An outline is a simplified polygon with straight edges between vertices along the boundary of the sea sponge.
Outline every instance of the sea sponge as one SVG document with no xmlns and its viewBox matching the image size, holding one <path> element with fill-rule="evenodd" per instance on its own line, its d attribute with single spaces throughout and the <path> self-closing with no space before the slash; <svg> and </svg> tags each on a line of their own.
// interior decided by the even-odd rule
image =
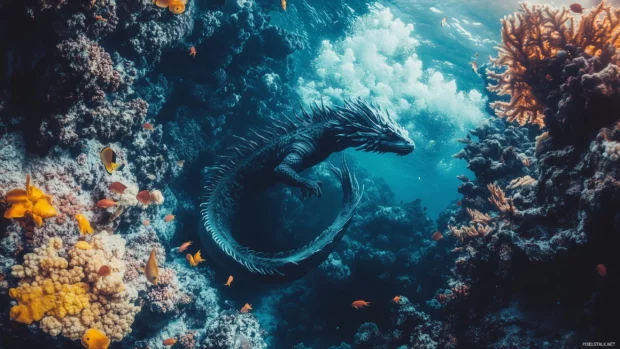
<svg viewBox="0 0 620 349">
<path fill-rule="evenodd" d="M 104 232 L 93 237 L 90 244 L 81 240 L 67 252 L 68 259 L 63 258 L 58 255 L 63 246 L 61 238 L 50 238 L 46 247 L 37 248 L 31 253 L 25 255 L 23 265 L 12 266 L 12 275 L 20 279 L 18 287 L 10 289 L 9 295 L 18 302 L 10 311 L 11 320 L 29 324 L 35 321 L 41 321 L 40 328 L 54 336 L 60 334 L 74 340 L 79 339 L 87 328 L 95 328 L 101 330 L 113 341 L 119 341 L 130 331 L 135 315 L 141 308 L 134 305 L 131 295 L 123 281 L 125 267 L 122 259 L 125 252 L 125 240 L 117 235 L 109 235 Z M 106 276 L 99 276 L 98 271 L 104 264 L 110 268 L 111 273 Z"/>
<path fill-rule="evenodd" d="M 510 102 L 497 101 L 491 104 L 497 115 L 505 118 L 510 122 L 516 122 L 521 125 L 534 124 L 544 127 L 543 103 L 549 92 L 532 87 L 552 83 L 561 78 L 556 71 L 549 71 L 549 64 L 551 59 L 572 60 L 565 52 L 560 55 L 569 45 L 581 48 L 587 55 L 600 56 L 608 45 L 620 48 L 620 10 L 606 5 L 605 1 L 602 2 L 579 19 L 573 16 L 568 8 L 555 9 L 545 5 L 532 5 L 525 3 L 520 4 L 520 12 L 502 19 L 502 42 L 498 49 L 499 57 L 491 60 L 494 66 L 506 68 L 502 73 L 487 71 L 489 78 L 496 80 L 498 84 L 489 84 L 488 89 L 500 95 L 510 95 Z"/>
</svg>

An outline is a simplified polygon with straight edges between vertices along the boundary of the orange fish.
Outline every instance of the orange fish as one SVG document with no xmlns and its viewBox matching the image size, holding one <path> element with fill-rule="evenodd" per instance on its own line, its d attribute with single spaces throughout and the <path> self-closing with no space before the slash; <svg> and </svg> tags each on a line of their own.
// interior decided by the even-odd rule
<svg viewBox="0 0 620 349">
<path fill-rule="evenodd" d="M 115 193 L 119 194 L 123 194 L 125 190 L 127 187 L 123 184 L 119 182 L 114 182 L 109 185 L 109 190 Z"/>
<path fill-rule="evenodd" d="M 107 20 L 101 16 L 100 15 L 96 15 L 94 18 L 97 20 L 104 21 L 102 22 L 107 22 Z"/>
<path fill-rule="evenodd" d="M 147 219 L 146 219 L 142 221 L 142 223 L 144 226 L 148 226 L 150 225 L 150 221 Z"/>
<path fill-rule="evenodd" d="M 104 265 L 98 270 L 97 274 L 100 276 L 109 276 L 111 274 L 111 270 L 109 266 Z"/>
<path fill-rule="evenodd" d="M 227 282 L 223 285 L 230 287 L 233 280 L 234 279 L 232 275 L 231 274 L 228 278 Z"/>
<path fill-rule="evenodd" d="M 200 263 L 205 261 L 201 256 L 201 252 L 200 250 L 194 254 L 193 258 L 196 264 L 196 265 Z"/>
<path fill-rule="evenodd" d="M 185 242 L 179 247 L 178 252 L 180 253 L 185 251 L 188 247 L 192 245 L 193 242 L 192 241 L 189 241 Z"/>
<path fill-rule="evenodd" d="M 548 81 L 552 81 L 553 79 L 554 78 L 550 75 L 548 73 L 545 77 L 546 80 Z"/>
<path fill-rule="evenodd" d="M 476 73 L 478 73 L 478 64 L 475 62 L 471 62 L 471 66 L 473 71 Z"/>
<path fill-rule="evenodd" d="M 401 296 L 395 296 L 392 301 L 395 303 L 399 304 L 401 300 Z"/>
<path fill-rule="evenodd" d="M 197 265 L 194 260 L 192 255 L 188 253 L 187 255 L 186 253 L 186 258 L 189 262 L 191 266 L 195 266 Z"/>
<path fill-rule="evenodd" d="M 195 59 L 195 55 L 196 57 L 197 52 L 194 46 L 190 47 L 190 53 L 189 55 L 194 57 Z"/>
<path fill-rule="evenodd" d="M 96 206 L 100 208 L 106 208 L 104 209 L 118 205 L 118 203 L 110 199 L 102 199 L 96 203 Z"/>
<path fill-rule="evenodd" d="M 242 313 L 247 313 L 251 310 L 253 310 L 253 307 L 252 309 L 251 304 L 246 303 L 240 311 Z"/>
<path fill-rule="evenodd" d="M 367 302 L 362 300 L 359 300 L 355 301 L 351 304 L 353 308 L 358 309 L 369 306 L 370 304 L 370 302 Z"/>
<path fill-rule="evenodd" d="M 179 167 L 183 167 L 185 161 L 183 160 L 179 160 L 176 162 Z"/>
<path fill-rule="evenodd" d="M 443 238 L 443 236 L 440 231 L 436 231 L 432 236 L 433 240 L 437 241 Z"/>
<path fill-rule="evenodd" d="M 175 217 L 175 216 L 171 214 L 169 214 L 165 216 L 164 220 L 167 224 L 168 223 L 176 218 Z"/>
<path fill-rule="evenodd" d="M 144 129 L 149 131 L 153 131 L 154 129 L 153 125 L 147 122 L 142 125 Z"/>
<path fill-rule="evenodd" d="M 286 0 L 281 0 L 281 4 L 284 11 L 286 11 L 286 9 L 287 5 Z"/>
<path fill-rule="evenodd" d="M 598 273 L 603 277 L 607 276 L 606 275 L 606 268 L 604 264 L 598 264 L 596 268 Z"/>
<path fill-rule="evenodd" d="M 570 5 L 570 8 L 573 12 L 577 13 L 582 14 L 584 9 L 581 5 L 577 3 L 574 3 Z"/>
<path fill-rule="evenodd" d="M 163 345 L 166 346 L 171 346 L 175 344 L 176 342 L 177 344 L 177 340 L 173 338 L 168 338 L 163 341 Z"/>
<path fill-rule="evenodd" d="M 198 265 L 199 263 L 204 262 L 204 259 L 202 259 L 200 250 L 195 255 L 187 254 L 186 257 L 190 264 L 190 266 L 194 267 Z"/>
<path fill-rule="evenodd" d="M 456 206 L 462 206 L 462 202 L 460 199 L 458 202 L 457 200 Z"/>
<path fill-rule="evenodd" d="M 136 196 L 137 200 L 143 204 L 145 205 L 149 205 L 151 202 L 150 196 L 150 192 L 147 190 L 142 190 L 144 191 L 140 191 Z"/>
</svg>

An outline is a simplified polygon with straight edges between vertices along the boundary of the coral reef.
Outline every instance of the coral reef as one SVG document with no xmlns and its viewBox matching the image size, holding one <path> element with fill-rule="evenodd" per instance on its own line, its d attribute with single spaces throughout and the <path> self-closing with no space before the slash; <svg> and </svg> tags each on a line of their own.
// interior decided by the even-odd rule
<svg viewBox="0 0 620 349">
<path fill-rule="evenodd" d="M 607 65 L 605 61 L 616 63 L 618 58 L 609 51 L 610 47 L 620 48 L 620 38 L 618 34 L 620 27 L 620 10 L 612 7 L 603 2 L 579 18 L 567 8 L 555 9 L 546 5 L 532 5 L 525 3 L 520 4 L 520 12 L 502 20 L 502 42 L 498 48 L 499 57 L 491 61 L 496 67 L 506 67 L 503 73 L 488 72 L 489 76 L 498 82 L 490 85 L 488 89 L 501 95 L 510 95 L 510 102 L 496 101 L 490 105 L 500 117 L 504 117 L 510 122 L 515 121 L 521 125 L 528 123 L 542 127 L 550 122 L 544 120 L 552 117 L 543 110 L 547 107 L 556 108 L 557 95 L 561 93 L 561 86 L 571 74 L 570 71 L 563 71 L 561 67 L 571 61 L 580 62 L 579 57 L 593 57 L 600 56 L 601 65 L 594 70 L 598 72 Z"/>
<path fill-rule="evenodd" d="M 259 323 L 253 316 L 248 314 L 228 313 L 224 312 L 216 317 L 210 324 L 207 330 L 207 335 L 201 345 L 202 348 L 243 348 L 248 347 L 262 349 L 268 348 L 263 339 L 264 330 L 261 329 Z"/>
<path fill-rule="evenodd" d="M 78 340 L 87 329 L 94 328 L 101 330 L 113 341 L 120 341 L 126 334 L 130 333 L 135 314 L 139 311 L 140 307 L 135 306 L 123 280 L 125 268 L 122 260 L 125 252 L 125 241 L 119 236 L 109 235 L 103 232 L 93 237 L 90 243 L 81 240 L 67 252 L 68 258 L 59 257 L 59 253 L 63 248 L 62 240 L 58 238 L 49 239 L 47 247 L 36 248 L 33 253 L 25 254 L 23 265 L 12 266 L 12 275 L 20 280 L 18 286 L 9 290 L 9 295 L 19 303 L 10 310 L 11 319 L 28 324 L 38 320 L 42 330 L 54 336 L 60 334 L 74 340 Z M 108 266 L 112 272 L 108 275 L 102 276 L 97 273 L 102 266 Z"/>
</svg>

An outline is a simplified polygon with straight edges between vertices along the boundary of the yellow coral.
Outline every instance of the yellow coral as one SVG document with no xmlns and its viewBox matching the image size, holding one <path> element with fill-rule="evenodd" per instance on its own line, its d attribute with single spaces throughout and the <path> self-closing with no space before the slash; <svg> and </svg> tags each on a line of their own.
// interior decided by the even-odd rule
<svg viewBox="0 0 620 349">
<path fill-rule="evenodd" d="M 12 275 L 21 279 L 18 286 L 9 290 L 9 295 L 19 303 L 10 310 L 10 317 L 15 321 L 30 324 L 35 321 L 41 321 L 40 328 L 54 336 L 60 334 L 74 340 L 79 339 L 87 328 L 95 328 L 103 332 L 113 341 L 120 341 L 131 329 L 135 314 L 141 309 L 133 304 L 137 295 L 135 291 L 129 292 L 123 281 L 125 269 L 123 262 L 125 240 L 118 236 L 104 233 L 93 237 L 90 244 L 81 241 L 67 251 L 67 259 L 58 256 L 59 251 L 63 248 L 62 240 L 58 238 L 49 239 L 47 246 L 37 248 L 31 253 L 25 255 L 23 265 L 12 266 Z M 97 272 L 104 265 L 108 265 L 113 272 L 106 276 L 100 276 Z"/>
<path fill-rule="evenodd" d="M 89 306 L 88 285 L 83 283 L 71 285 L 56 283 L 51 279 L 44 279 L 42 286 L 33 286 L 26 284 L 17 288 L 13 288 L 9 290 L 10 297 L 18 301 L 18 305 L 11 308 L 10 312 L 10 316 L 12 320 L 27 324 L 40 320 L 46 315 L 53 315 L 60 320 L 68 314 L 77 314 L 83 309 Z"/>
<path fill-rule="evenodd" d="M 26 214 L 30 214 L 39 227 L 43 224 L 43 219 L 54 217 L 57 213 L 56 209 L 52 206 L 52 197 L 46 194 L 40 189 L 34 186 L 30 185 L 30 177 L 29 173 L 26 177 L 26 189 L 14 189 L 8 192 L 6 198 L 7 203 L 11 205 L 4 213 L 4 217 L 8 219 L 23 218 Z"/>
<path fill-rule="evenodd" d="M 489 84 L 488 89 L 500 95 L 510 95 L 510 102 L 495 102 L 491 104 L 497 115 L 505 118 L 510 122 L 516 122 L 521 125 L 529 123 L 544 127 L 543 106 L 527 80 L 537 76 L 545 77 L 544 67 L 546 64 L 545 60 L 553 57 L 568 44 L 583 48 L 585 52 L 591 55 L 600 55 L 608 44 L 620 48 L 620 9 L 612 8 L 603 1 L 586 15 L 582 15 L 578 27 L 574 26 L 578 21 L 567 8 L 554 9 L 546 5 L 530 5 L 526 3 L 520 3 L 520 12 L 502 20 L 502 43 L 498 48 L 499 57 L 491 60 L 495 66 L 507 68 L 503 73 L 487 72 L 490 78 L 497 81 L 495 85 Z"/>
<path fill-rule="evenodd" d="M 91 249 L 91 245 L 88 242 L 84 241 L 78 241 L 75 246 L 78 249 L 83 250 L 87 250 Z"/>
</svg>

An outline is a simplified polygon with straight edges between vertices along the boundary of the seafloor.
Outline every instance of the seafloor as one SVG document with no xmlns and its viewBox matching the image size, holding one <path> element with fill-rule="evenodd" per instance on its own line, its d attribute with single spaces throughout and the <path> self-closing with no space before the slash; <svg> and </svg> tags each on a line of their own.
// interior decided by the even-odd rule
<svg viewBox="0 0 620 349">
<path fill-rule="evenodd" d="M 505 20 L 497 58 L 479 71 L 488 75 L 494 117 L 468 133 L 456 158 L 466 161 L 474 177 L 460 176 L 460 200 L 453 202 L 433 223 L 420 200 L 399 203 L 389 186 L 369 170 L 351 164 L 366 192 L 343 241 L 320 267 L 302 279 L 283 285 L 264 285 L 238 277 L 226 288 L 228 272 L 209 260 L 192 267 L 177 247 L 193 239 L 188 252 L 195 253 L 201 248 L 198 236 L 201 172 L 240 135 L 268 123 L 268 116 L 292 112 L 298 84 L 293 79 L 290 55 L 305 48 L 300 37 L 270 24 L 269 11 L 280 11 L 280 1 L 191 0 L 178 15 L 147 0 L 5 0 L 0 5 L 0 212 L 11 212 L 0 220 L 0 348 L 79 348 L 82 335 L 89 328 L 97 328 L 113 341 L 110 348 L 164 348 L 165 339 L 175 339 L 172 348 L 577 348 L 584 342 L 614 342 L 620 333 L 619 305 L 620 187 L 620 16 L 620 10 L 604 3 L 581 14 L 532 5 Z M 268 193 L 266 208 L 247 213 L 281 232 L 252 243 L 292 247 L 303 235 L 299 226 L 320 227 L 334 207 L 303 199 L 299 190 L 285 188 Z M 324 198 L 338 198 L 340 188 L 323 164 L 305 175 L 323 181 Z M 100 161 L 100 150 L 112 146 L 124 168 L 109 174 Z M 160 275 L 158 286 L 148 283 L 142 269 L 154 249 Z M 95 234 L 80 233 L 75 214 L 86 216 Z M 351 308 L 351 302 L 362 297 L 372 305 L 360 311 Z M 335 0 L 328 5 L 332 11 L 345 11 L 347 2 Z M 124 194 L 112 193 L 109 186 L 114 182 L 124 183 Z M 119 205 L 104 209 L 99 200 L 114 199 Z M 238 311 L 245 302 L 253 305 L 249 314 Z M 135 197 L 146 189 L 146 203 Z M 26 193 L 26 174 L 33 189 Z"/>
</svg>

